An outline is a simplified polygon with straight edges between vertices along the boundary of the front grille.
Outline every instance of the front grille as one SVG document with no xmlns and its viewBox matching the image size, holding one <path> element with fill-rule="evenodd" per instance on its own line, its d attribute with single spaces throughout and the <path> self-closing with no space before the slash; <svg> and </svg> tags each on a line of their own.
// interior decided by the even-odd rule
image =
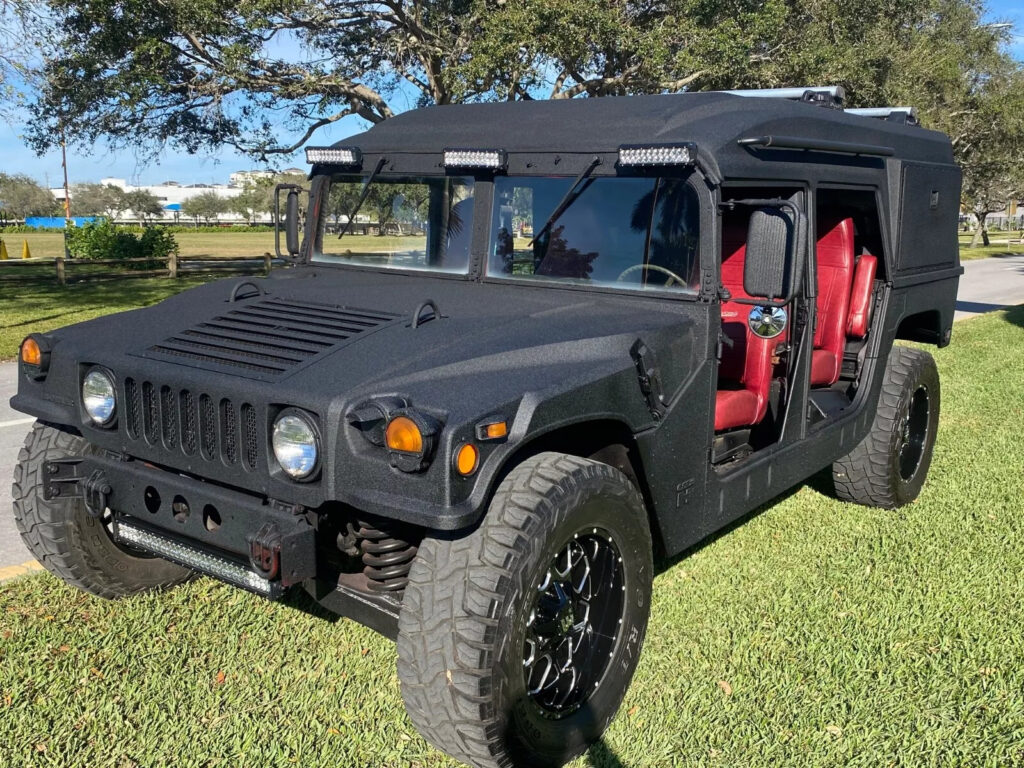
<svg viewBox="0 0 1024 768">
<path fill-rule="evenodd" d="M 125 409 L 125 432 L 129 439 L 192 457 L 198 452 L 206 461 L 218 460 L 229 466 L 241 464 L 247 471 L 255 471 L 259 463 L 261 444 L 256 410 L 249 402 L 238 406 L 227 397 L 217 401 L 210 395 L 202 393 L 197 396 L 188 390 L 177 391 L 166 385 L 161 386 L 147 381 L 139 382 L 133 378 L 126 378 L 124 385 Z"/>
<path fill-rule="evenodd" d="M 401 316 L 389 313 L 341 307 L 334 305 L 288 299 L 268 298 L 244 304 L 174 335 L 147 349 L 147 356 L 188 363 L 194 367 L 270 380 L 279 378 L 362 335 L 397 321 Z"/>
</svg>

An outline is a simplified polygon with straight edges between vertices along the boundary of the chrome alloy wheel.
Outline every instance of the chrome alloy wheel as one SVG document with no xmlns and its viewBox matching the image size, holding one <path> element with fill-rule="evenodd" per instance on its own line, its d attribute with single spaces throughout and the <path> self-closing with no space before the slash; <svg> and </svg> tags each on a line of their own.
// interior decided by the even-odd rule
<svg viewBox="0 0 1024 768">
<path fill-rule="evenodd" d="M 535 603 L 528 620 L 523 656 L 524 676 L 528 695 L 546 718 L 561 718 L 576 712 L 600 684 L 608 668 L 622 624 L 625 605 L 625 589 L 621 555 L 611 535 L 603 529 L 589 528 L 578 533 L 558 552 L 537 588 Z"/>
</svg>

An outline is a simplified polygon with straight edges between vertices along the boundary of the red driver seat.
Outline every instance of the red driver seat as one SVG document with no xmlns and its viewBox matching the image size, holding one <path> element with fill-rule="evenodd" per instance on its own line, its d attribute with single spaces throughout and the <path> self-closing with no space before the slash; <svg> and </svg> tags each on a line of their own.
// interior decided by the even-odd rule
<svg viewBox="0 0 1024 768">
<path fill-rule="evenodd" d="M 751 426 L 760 422 L 766 414 L 773 369 L 773 355 L 778 344 L 784 339 L 784 335 L 769 340 L 760 338 L 749 329 L 747 319 L 752 306 L 731 301 L 722 304 L 722 318 L 724 339 L 715 411 L 715 431 Z M 750 298 L 743 290 L 743 275 L 746 251 L 746 227 L 723 227 L 722 246 L 723 251 L 722 282 L 734 298 Z"/>
</svg>

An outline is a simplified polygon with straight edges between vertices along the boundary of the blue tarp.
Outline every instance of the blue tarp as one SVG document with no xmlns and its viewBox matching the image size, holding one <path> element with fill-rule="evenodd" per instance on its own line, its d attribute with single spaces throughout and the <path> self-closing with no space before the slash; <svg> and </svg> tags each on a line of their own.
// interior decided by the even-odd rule
<svg viewBox="0 0 1024 768">
<path fill-rule="evenodd" d="M 181 203 L 172 203 L 164 206 L 164 210 L 175 212 L 174 211 L 181 211 Z"/>
<path fill-rule="evenodd" d="M 64 229 L 66 221 L 63 217 L 27 217 L 24 225 L 35 228 L 55 228 Z M 72 217 L 73 225 L 80 228 L 83 224 L 97 220 L 98 217 Z"/>
</svg>

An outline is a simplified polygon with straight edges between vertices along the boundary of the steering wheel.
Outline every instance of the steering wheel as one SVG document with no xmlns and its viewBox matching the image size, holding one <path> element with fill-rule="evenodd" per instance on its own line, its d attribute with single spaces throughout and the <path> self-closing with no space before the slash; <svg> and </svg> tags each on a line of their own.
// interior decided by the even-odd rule
<svg viewBox="0 0 1024 768">
<path fill-rule="evenodd" d="M 685 287 L 686 283 L 679 275 L 664 267 L 653 264 L 636 264 L 625 269 L 617 278 L 617 282 L 623 281 L 626 276 L 631 273 L 638 270 L 653 270 L 667 275 L 668 279 L 664 284 L 667 288 L 675 283 Z"/>
</svg>

